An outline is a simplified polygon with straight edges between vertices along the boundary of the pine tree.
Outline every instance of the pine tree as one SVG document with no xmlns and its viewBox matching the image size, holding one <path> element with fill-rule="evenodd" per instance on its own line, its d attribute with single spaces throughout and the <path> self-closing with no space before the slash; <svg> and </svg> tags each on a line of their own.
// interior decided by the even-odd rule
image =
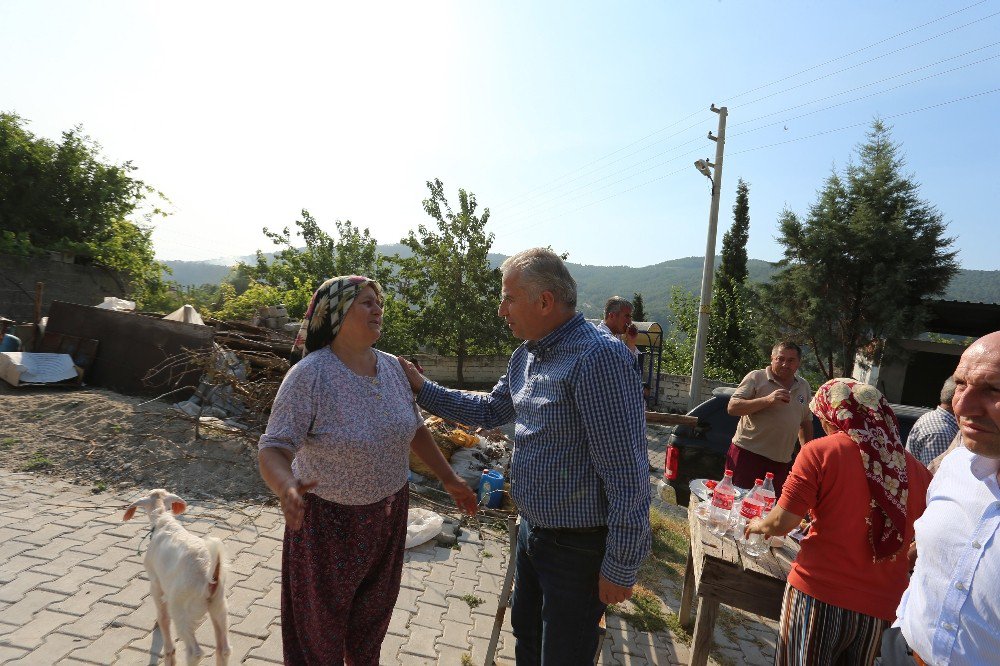
<svg viewBox="0 0 1000 666">
<path fill-rule="evenodd" d="M 784 256 L 779 265 L 782 269 L 764 289 L 764 303 L 784 333 L 795 335 L 809 346 L 822 373 L 828 377 L 851 374 L 857 351 L 864 350 L 868 358 L 877 360 L 887 339 L 908 337 L 918 332 L 926 315 L 924 300 L 943 293 L 958 268 L 943 218 L 933 205 L 919 198 L 919 186 L 913 177 L 902 172 L 905 163 L 888 127 L 876 119 L 864 144 L 857 147 L 857 163 L 850 164 L 842 177 L 833 172 L 804 220 L 787 210 L 781 215 L 779 241 L 784 247 Z"/>
</svg>

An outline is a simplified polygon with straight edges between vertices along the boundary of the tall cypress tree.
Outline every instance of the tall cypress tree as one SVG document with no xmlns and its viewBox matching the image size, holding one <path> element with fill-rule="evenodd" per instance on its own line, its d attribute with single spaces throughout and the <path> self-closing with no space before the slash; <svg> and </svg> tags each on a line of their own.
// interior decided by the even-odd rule
<svg viewBox="0 0 1000 666">
<path fill-rule="evenodd" d="M 633 321 L 646 321 L 646 314 L 645 312 L 642 294 L 638 292 L 634 292 L 632 303 L 632 317 Z"/>
<path fill-rule="evenodd" d="M 761 362 L 760 354 L 754 343 L 753 314 L 750 289 L 748 284 L 747 253 L 746 247 L 749 235 L 749 186 L 742 178 L 738 181 L 736 202 L 733 208 L 733 224 L 723 237 L 721 262 L 716 272 L 712 300 L 712 319 L 709 336 L 708 351 L 709 364 L 720 378 L 739 379 Z"/>
</svg>

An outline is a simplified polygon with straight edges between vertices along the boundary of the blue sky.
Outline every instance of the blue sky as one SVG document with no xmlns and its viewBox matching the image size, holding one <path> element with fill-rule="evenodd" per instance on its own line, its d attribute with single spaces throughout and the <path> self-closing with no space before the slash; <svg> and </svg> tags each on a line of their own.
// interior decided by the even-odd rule
<svg viewBox="0 0 1000 666">
<path fill-rule="evenodd" d="M 776 220 L 784 206 L 804 214 L 830 170 L 843 168 L 875 115 L 887 119 L 925 198 L 942 211 L 964 268 L 998 270 L 996 211 L 1000 208 L 1000 129 L 1000 0 L 942 2 L 571 2 L 299 3 L 4 0 L 0 10 L 0 110 L 19 112 L 37 135 L 54 138 L 77 123 L 101 143 L 108 160 L 132 160 L 140 177 L 169 196 L 173 213 L 153 232 L 158 258 L 199 260 L 269 249 L 260 228 L 290 226 L 305 207 L 331 232 L 335 219 L 349 219 L 388 244 L 430 219 L 421 211 L 427 179 L 441 178 L 453 203 L 461 186 L 490 209 L 495 252 L 507 253 L 547 244 L 579 263 L 641 266 L 705 252 L 710 185 L 691 163 L 715 153 L 705 134 L 718 123 L 708 104 L 729 106 L 719 238 L 729 225 L 738 177 L 751 183 L 750 257 L 780 259 Z"/>
</svg>

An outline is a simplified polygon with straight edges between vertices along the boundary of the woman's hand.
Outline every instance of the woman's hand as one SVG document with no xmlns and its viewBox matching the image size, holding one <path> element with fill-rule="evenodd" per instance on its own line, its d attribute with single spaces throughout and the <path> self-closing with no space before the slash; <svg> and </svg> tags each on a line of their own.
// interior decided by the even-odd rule
<svg viewBox="0 0 1000 666">
<path fill-rule="evenodd" d="M 749 539 L 751 534 L 757 533 L 762 534 L 766 533 L 762 530 L 763 521 L 759 518 L 752 518 L 747 524 L 744 533 L 744 540 Z"/>
<path fill-rule="evenodd" d="M 443 482 L 444 488 L 452 497 L 459 509 L 464 513 L 471 515 L 475 515 L 478 510 L 478 503 L 476 495 L 466 483 L 456 475 L 450 480 Z"/>
<path fill-rule="evenodd" d="M 303 521 L 305 504 L 303 496 L 318 485 L 318 481 L 310 481 L 306 482 L 295 479 L 284 489 L 279 498 L 281 506 L 287 526 L 294 531 L 299 530 Z"/>
</svg>

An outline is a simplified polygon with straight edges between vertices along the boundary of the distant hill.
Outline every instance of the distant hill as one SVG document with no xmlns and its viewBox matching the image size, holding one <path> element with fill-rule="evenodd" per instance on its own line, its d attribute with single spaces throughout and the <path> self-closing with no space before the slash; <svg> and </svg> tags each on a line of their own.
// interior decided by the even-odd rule
<svg viewBox="0 0 1000 666">
<path fill-rule="evenodd" d="M 623 266 L 594 266 L 569 263 L 568 267 L 578 283 L 578 307 L 588 317 L 600 317 L 604 303 L 612 294 L 631 299 L 634 292 L 642 293 L 648 318 L 665 325 L 668 319 L 668 304 L 671 290 L 674 285 L 696 294 L 700 289 L 703 259 L 699 257 L 687 257 L 638 268 Z M 944 299 L 989 303 L 1000 303 L 1000 271 L 960 270 L 949 286 Z M 164 261 L 173 271 L 173 275 L 165 278 L 183 285 L 218 284 L 229 274 L 230 267 L 206 262 Z M 747 264 L 751 280 L 765 283 L 776 271 L 774 265 L 766 261 L 750 259 Z M 400 244 L 378 246 L 379 251 L 384 255 L 410 256 L 409 248 Z M 498 266 L 504 259 L 505 255 L 491 254 L 489 259 Z M 255 255 L 239 258 L 249 263 L 255 261 Z"/>
</svg>

